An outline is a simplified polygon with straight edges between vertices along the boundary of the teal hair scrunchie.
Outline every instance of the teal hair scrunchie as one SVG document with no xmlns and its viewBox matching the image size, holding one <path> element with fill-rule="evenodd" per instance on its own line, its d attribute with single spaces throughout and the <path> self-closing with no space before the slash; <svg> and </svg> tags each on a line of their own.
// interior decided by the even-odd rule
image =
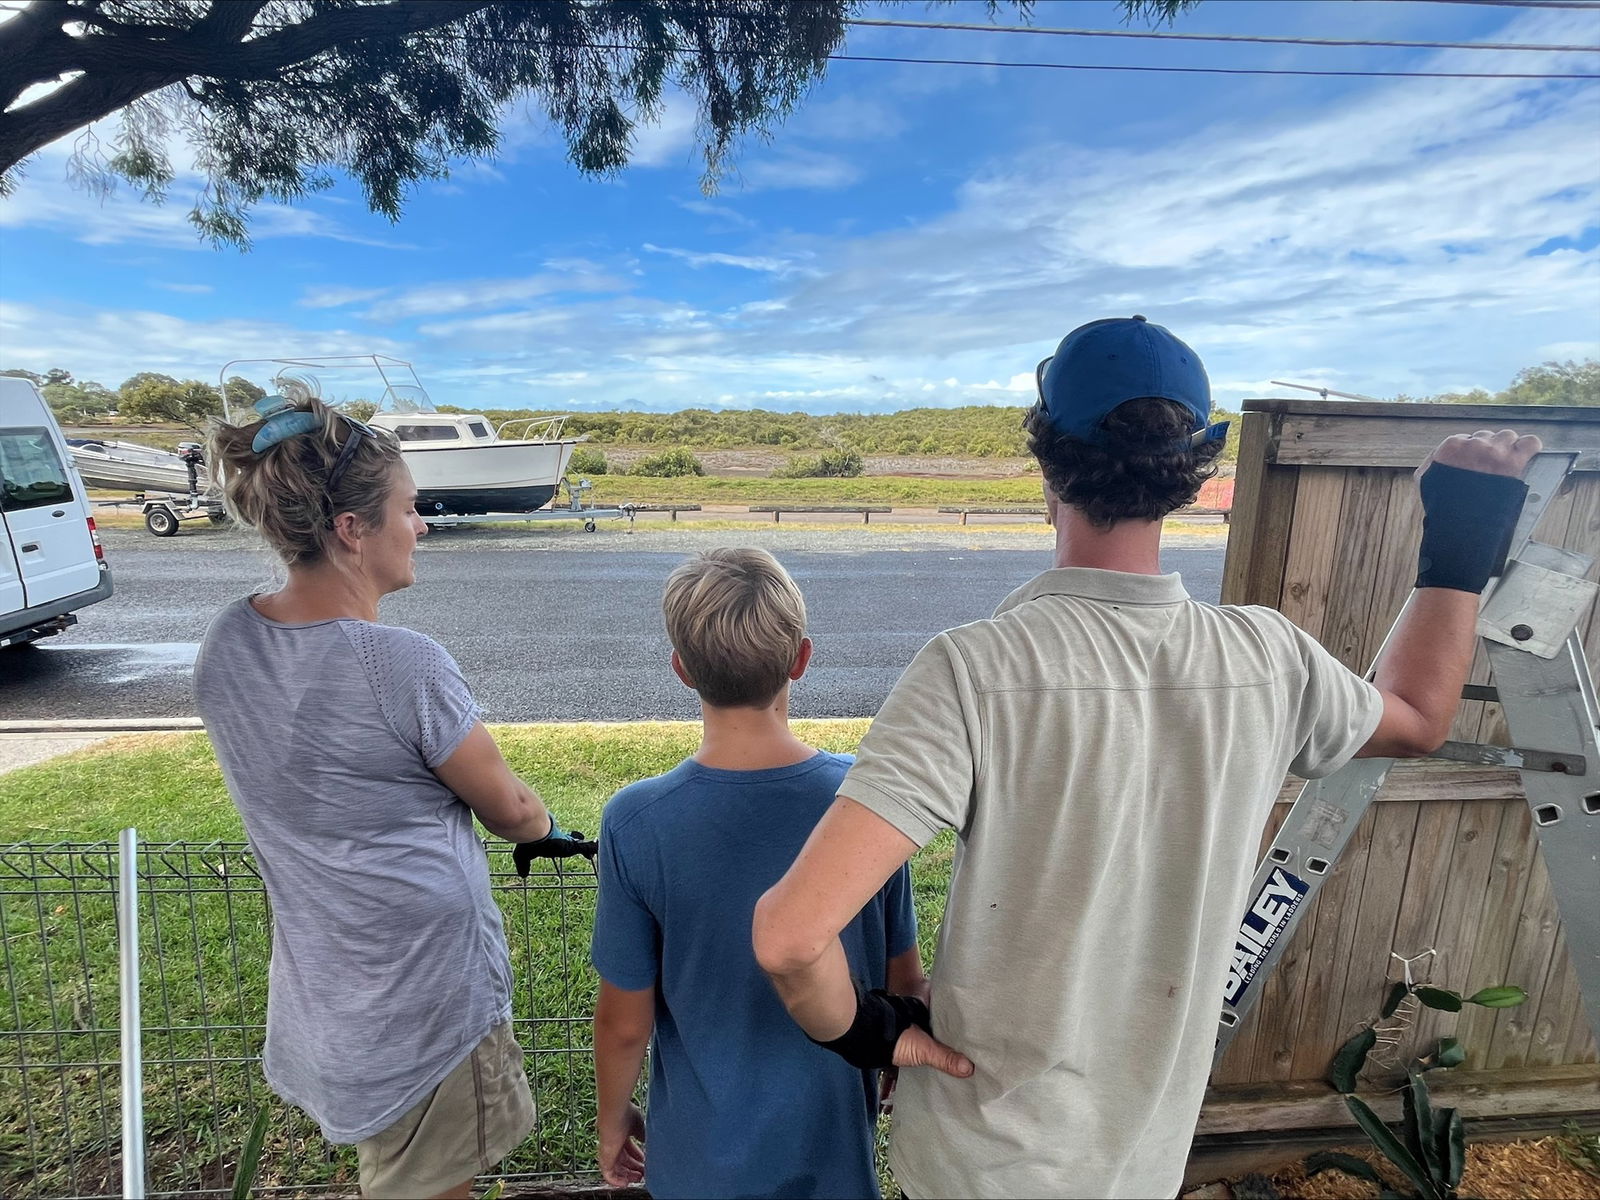
<svg viewBox="0 0 1600 1200">
<path fill-rule="evenodd" d="M 274 445 L 289 438 L 315 430 L 322 424 L 320 418 L 315 413 L 295 408 L 289 400 L 280 395 L 271 395 L 258 400 L 253 407 L 265 421 L 252 440 L 252 451 L 259 455 Z"/>
</svg>

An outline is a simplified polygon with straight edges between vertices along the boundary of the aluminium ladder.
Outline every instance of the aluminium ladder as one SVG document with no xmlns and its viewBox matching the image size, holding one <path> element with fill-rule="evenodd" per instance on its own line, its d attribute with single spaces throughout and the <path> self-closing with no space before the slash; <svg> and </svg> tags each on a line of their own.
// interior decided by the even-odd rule
<svg viewBox="0 0 1600 1200">
<path fill-rule="evenodd" d="M 1589 1025 L 1600 1034 L 1600 709 L 1577 626 L 1600 588 L 1584 578 L 1594 557 L 1533 542 L 1531 532 L 1572 466 L 1571 454 L 1539 454 L 1527 475 L 1529 489 L 1503 573 L 1489 584 L 1480 600 L 1478 634 L 1486 649 L 1493 686 L 1467 686 L 1463 699 L 1497 701 L 1503 710 L 1511 747 L 1449 741 L 1430 757 L 1518 768 L 1565 931 Z M 1310 900 L 1317 894 L 1393 765 L 1394 759 L 1356 759 L 1327 777 L 1306 783 L 1256 873 L 1232 949 L 1213 1062 L 1221 1058 L 1281 956 Z"/>
</svg>

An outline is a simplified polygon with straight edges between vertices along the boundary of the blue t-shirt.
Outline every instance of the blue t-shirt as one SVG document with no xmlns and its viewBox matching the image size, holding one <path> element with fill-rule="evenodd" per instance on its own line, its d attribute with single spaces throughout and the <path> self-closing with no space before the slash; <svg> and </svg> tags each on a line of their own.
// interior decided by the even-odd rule
<svg viewBox="0 0 1600 1200">
<path fill-rule="evenodd" d="M 861 1072 L 811 1042 L 791 1019 L 752 953 L 751 922 L 757 900 L 785 873 L 833 799 L 852 758 L 821 751 L 804 762 L 781 768 L 741 771 L 708 768 L 690 759 L 663 775 L 625 787 L 605 806 L 599 848 L 600 885 L 592 948 L 593 963 L 604 980 L 625 990 L 657 989 L 647 1124 L 645 1187 L 656 1197 L 878 1197 L 873 1150 L 877 1104 L 875 1072 Z M 902 867 L 841 934 L 853 975 L 869 987 L 885 986 L 887 961 L 915 946 L 917 933 L 908 868 Z"/>
</svg>

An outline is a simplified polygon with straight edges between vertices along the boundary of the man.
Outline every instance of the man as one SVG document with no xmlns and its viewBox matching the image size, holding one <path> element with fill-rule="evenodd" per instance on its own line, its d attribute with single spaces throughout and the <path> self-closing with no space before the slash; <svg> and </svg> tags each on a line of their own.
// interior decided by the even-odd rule
<svg viewBox="0 0 1600 1200">
<path fill-rule="evenodd" d="M 604 1178 L 615 1187 L 644 1182 L 654 1197 L 877 1197 L 874 1151 L 877 1073 L 853 1067 L 808 1042 L 788 1016 L 752 956 L 748 930 L 756 901 L 789 865 L 833 799 L 851 759 L 812 748 L 792 734 L 787 721 L 789 684 L 801 677 L 811 657 L 803 597 L 773 556 L 757 549 L 720 549 L 699 555 L 672 572 L 662 599 L 675 673 L 700 696 L 704 731 L 698 751 L 669 773 L 624 787 L 605 808 L 599 854 L 600 880 L 592 958 L 602 980 L 595 1021 L 599 1158 Z M 925 991 L 907 866 L 901 864 L 841 924 L 848 967 L 864 980 L 901 992 Z M 644 1121 L 631 1101 L 653 1032 L 647 1156 Z"/>
<path fill-rule="evenodd" d="M 1224 428 L 1209 426 L 1209 385 L 1198 357 L 1171 333 L 1138 317 L 1097 321 L 1073 331 L 1039 370 L 1040 398 L 1027 421 L 1056 531 L 1055 566 L 1010 595 L 992 618 L 939 634 L 919 653 L 884 704 L 831 808 L 788 873 L 757 905 L 755 953 L 805 1032 L 859 1064 L 934 1065 L 902 1074 L 890 1163 L 907 1196 L 1151 1196 L 1176 1195 L 1206 1083 L 1231 940 L 1254 872 L 1259 836 L 1287 769 L 1307 778 L 1329 774 L 1354 756 L 1420 756 L 1445 740 L 1474 651 L 1477 595 L 1498 570 L 1526 489 L 1519 477 L 1540 443 L 1505 432 L 1447 439 L 1421 482 L 1426 518 L 1418 592 L 1371 685 L 1339 664 L 1311 638 L 1271 609 L 1200 605 L 1158 567 L 1162 517 L 1193 499 L 1219 449 Z M 958 850 L 939 941 L 931 1006 L 855 987 L 832 935 L 887 876 L 944 828 L 958 832 Z"/>
</svg>

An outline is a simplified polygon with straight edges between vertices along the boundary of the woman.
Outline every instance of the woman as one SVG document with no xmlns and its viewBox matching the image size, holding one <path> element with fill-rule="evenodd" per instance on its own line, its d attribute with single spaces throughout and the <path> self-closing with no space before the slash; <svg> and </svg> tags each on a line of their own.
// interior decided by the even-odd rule
<svg viewBox="0 0 1600 1200">
<path fill-rule="evenodd" d="M 427 528 L 414 509 L 415 487 L 395 441 L 296 390 L 258 402 L 259 422 L 215 428 L 209 460 L 220 475 L 229 513 L 258 531 L 287 568 L 286 583 L 230 604 L 210 624 L 195 667 L 196 701 L 246 829 L 275 913 L 264 1070 L 272 1090 L 316 1119 L 329 1141 L 356 1144 L 366 1196 L 466 1196 L 474 1175 L 493 1168 L 533 1127 L 534 1109 L 520 1048 L 510 1033 L 511 972 L 505 936 L 473 818 L 508 841 L 571 848 L 540 799 L 504 762 L 452 657 L 428 636 L 377 623 L 380 599 L 414 583 L 414 547 Z"/>
</svg>

